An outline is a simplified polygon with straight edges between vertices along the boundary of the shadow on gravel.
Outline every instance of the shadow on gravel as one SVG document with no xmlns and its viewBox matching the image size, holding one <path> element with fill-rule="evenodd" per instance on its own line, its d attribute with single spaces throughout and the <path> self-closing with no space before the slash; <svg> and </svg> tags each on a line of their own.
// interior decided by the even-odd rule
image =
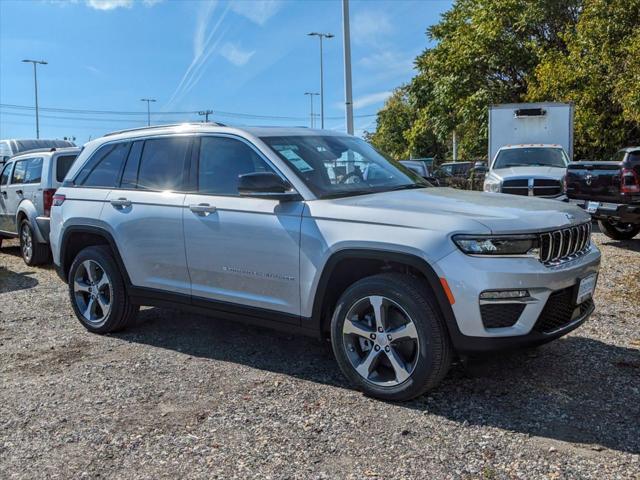
<svg viewBox="0 0 640 480">
<path fill-rule="evenodd" d="M 396 404 L 400 408 L 409 408 L 444 417 L 456 422 L 498 428 L 567 442 L 593 445 L 597 449 L 602 447 L 625 452 L 640 453 L 640 351 L 615 346 L 577 336 L 570 336 L 537 349 L 472 359 L 466 369 L 456 365 L 437 390 L 410 402 Z M 115 336 L 123 340 L 178 351 L 191 356 L 230 362 L 344 388 L 349 388 L 334 361 L 329 347 L 316 340 L 163 309 L 148 309 L 140 312 L 140 319 L 137 326 Z"/>
<path fill-rule="evenodd" d="M 621 241 L 609 239 L 600 242 L 604 245 L 622 249 L 630 251 L 640 252 L 640 237 L 636 237 L 631 240 L 621 240 Z"/>
<path fill-rule="evenodd" d="M 0 294 L 5 293 L 32 288 L 38 285 L 38 280 L 29 276 L 34 274 L 34 272 L 28 272 L 18 273 L 8 270 L 4 267 L 0 267 Z"/>
</svg>

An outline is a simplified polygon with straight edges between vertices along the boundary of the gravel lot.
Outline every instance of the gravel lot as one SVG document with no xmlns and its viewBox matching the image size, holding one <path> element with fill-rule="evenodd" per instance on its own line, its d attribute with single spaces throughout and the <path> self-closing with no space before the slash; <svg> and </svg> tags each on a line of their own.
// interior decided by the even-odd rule
<svg viewBox="0 0 640 480">
<path fill-rule="evenodd" d="M 6 242 L 0 253 L 0 478 L 361 478 L 609 478 L 640 479 L 640 239 L 618 243 L 596 233 L 595 240 L 603 250 L 603 266 L 596 296 L 597 310 L 588 323 L 565 338 L 535 350 L 471 360 L 469 368 L 455 366 L 437 391 L 410 403 L 390 404 L 366 398 L 346 385 L 327 347 L 317 341 L 162 309 L 144 309 L 136 326 L 121 334 L 106 336 L 89 335 L 77 322 L 67 301 L 66 287 L 50 268 L 26 268 L 14 242 Z"/>
</svg>

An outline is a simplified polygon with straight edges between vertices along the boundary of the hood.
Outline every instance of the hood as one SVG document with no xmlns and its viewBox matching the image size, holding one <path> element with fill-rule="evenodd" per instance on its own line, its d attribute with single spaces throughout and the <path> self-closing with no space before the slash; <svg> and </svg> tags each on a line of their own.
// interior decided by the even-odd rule
<svg viewBox="0 0 640 480">
<path fill-rule="evenodd" d="M 493 233 L 500 234 L 537 232 L 554 229 L 588 221 L 591 217 L 581 209 L 566 203 L 554 200 L 503 194 L 460 190 L 434 187 L 414 190 L 406 190 L 308 202 L 309 214 L 315 218 L 324 218 L 345 221 L 373 223 L 443 231 L 447 233 Z"/>
<path fill-rule="evenodd" d="M 528 178 L 538 178 L 553 179 L 561 181 L 566 173 L 566 168 L 564 167 L 529 166 L 527 167 L 511 167 L 491 170 L 490 173 L 501 180 L 517 178 L 523 177 Z"/>
</svg>

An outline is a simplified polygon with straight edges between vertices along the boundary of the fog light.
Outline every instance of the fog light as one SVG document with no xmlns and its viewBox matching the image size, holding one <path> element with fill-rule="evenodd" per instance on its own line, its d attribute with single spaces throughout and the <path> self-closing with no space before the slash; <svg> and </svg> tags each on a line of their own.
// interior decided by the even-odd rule
<svg viewBox="0 0 640 480">
<path fill-rule="evenodd" d="M 485 291 L 480 294 L 480 300 L 490 300 L 513 299 L 524 298 L 529 296 L 528 290 L 496 290 L 492 291 Z"/>
</svg>

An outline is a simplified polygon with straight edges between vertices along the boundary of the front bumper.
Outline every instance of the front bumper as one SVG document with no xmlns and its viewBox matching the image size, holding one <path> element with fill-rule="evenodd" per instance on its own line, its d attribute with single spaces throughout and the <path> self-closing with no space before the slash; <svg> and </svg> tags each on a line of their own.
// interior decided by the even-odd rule
<svg viewBox="0 0 640 480">
<path fill-rule="evenodd" d="M 568 333 L 586 320 L 593 311 L 592 305 L 580 312 L 580 315 L 550 333 L 543 333 L 535 328 L 552 294 L 573 289 L 581 279 L 598 272 L 600 261 L 600 253 L 593 243 L 587 253 L 575 259 L 553 267 L 546 266 L 534 258 L 522 257 L 523 258 L 508 257 L 494 258 L 469 256 L 457 250 L 440 260 L 437 265 L 439 275 L 446 279 L 455 301 L 452 307 L 454 321 L 449 323 L 449 331 L 455 348 L 460 352 L 469 352 L 516 348 L 520 346 L 543 343 Z M 530 296 L 525 299 L 510 301 L 523 307 L 514 324 L 510 326 L 497 328 L 486 328 L 482 316 L 480 305 L 480 293 L 489 290 L 510 290 L 513 289 L 528 290 Z"/>
</svg>

